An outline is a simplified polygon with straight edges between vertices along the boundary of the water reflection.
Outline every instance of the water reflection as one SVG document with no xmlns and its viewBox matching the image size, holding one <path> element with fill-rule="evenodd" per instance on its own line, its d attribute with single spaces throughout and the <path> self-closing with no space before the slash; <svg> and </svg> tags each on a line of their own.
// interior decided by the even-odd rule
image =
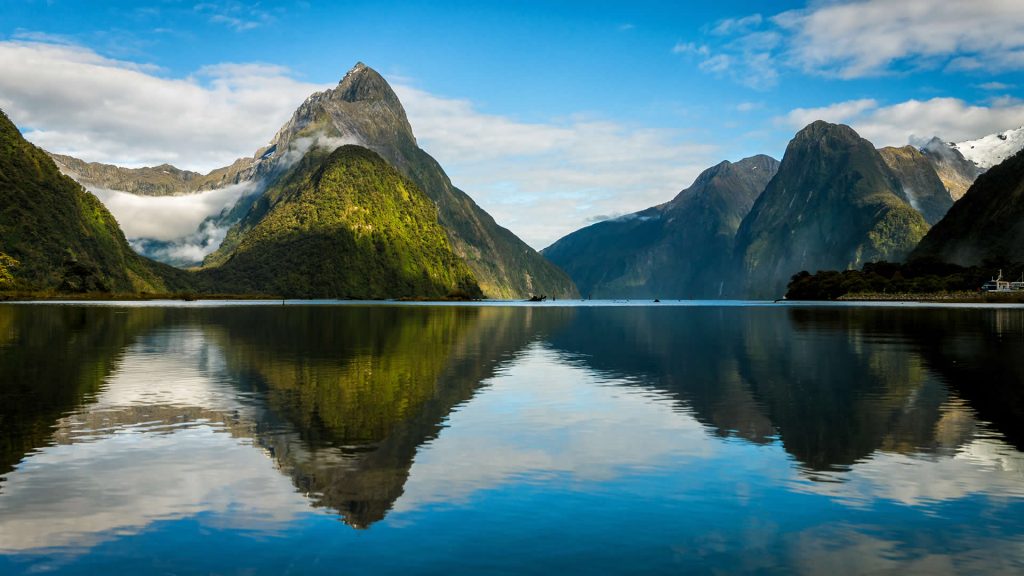
<svg viewBox="0 0 1024 576">
<path fill-rule="evenodd" d="M 1024 457 L 1021 452 L 1024 310 L 718 307 L 581 308 L 345 306 L 159 308 L 0 305 L 0 572 L 12 557 L 26 570 L 73 568 L 80 557 L 108 558 L 105 569 L 121 570 L 125 542 L 145 542 L 170 527 L 193 534 L 262 534 L 281 539 L 253 558 L 255 572 L 285 570 L 271 562 L 299 537 L 320 543 L 310 557 L 289 559 L 287 566 L 309 566 L 338 556 L 378 571 L 405 571 L 423 561 L 460 573 L 494 568 L 485 552 L 516 533 L 517 572 L 572 569 L 565 546 L 609 570 L 729 569 L 815 573 L 838 564 L 868 570 L 934 571 L 1019 566 L 1023 559 Z M 197 551 L 193 571 L 226 571 Z M 371 525 L 361 553 L 341 544 Z M 438 521 L 447 537 L 481 552 L 439 546 Z M 1008 547 L 995 565 L 978 551 Z M 613 529 L 616 518 L 635 518 L 628 532 Z M 848 560 L 861 553 L 883 555 L 863 565 Z M 930 534 L 928 543 L 913 539 L 920 529 Z"/>
</svg>

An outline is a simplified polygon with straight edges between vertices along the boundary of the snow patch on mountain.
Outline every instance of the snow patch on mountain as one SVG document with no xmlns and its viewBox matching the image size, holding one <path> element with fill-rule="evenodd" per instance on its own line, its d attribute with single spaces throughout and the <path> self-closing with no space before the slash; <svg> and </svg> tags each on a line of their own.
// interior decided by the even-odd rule
<svg viewBox="0 0 1024 576">
<path fill-rule="evenodd" d="M 1024 148 L 1024 127 L 1021 127 L 990 135 L 974 140 L 951 144 L 951 147 L 957 150 L 969 161 L 981 168 L 987 169 L 1002 162 Z"/>
</svg>

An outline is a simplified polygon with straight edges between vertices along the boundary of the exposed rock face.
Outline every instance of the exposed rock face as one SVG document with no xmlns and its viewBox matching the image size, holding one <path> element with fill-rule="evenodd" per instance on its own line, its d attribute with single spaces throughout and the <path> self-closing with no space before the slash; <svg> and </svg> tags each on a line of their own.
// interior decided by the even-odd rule
<svg viewBox="0 0 1024 576">
<path fill-rule="evenodd" d="M 565 297 L 577 296 L 578 292 L 569 277 L 506 229 L 500 226 L 466 194 L 454 186 L 438 163 L 418 146 L 401 103 L 387 82 L 374 70 L 360 63 L 348 72 L 336 88 L 311 95 L 279 131 L 268 146 L 258 152 L 252 168 L 253 176 L 266 176 L 280 173 L 312 147 L 330 147 L 346 143 L 358 144 L 376 152 L 422 190 L 438 206 L 438 220 L 445 230 L 455 251 L 471 268 L 485 295 L 494 298 L 519 298 L 534 294 Z M 204 264 L 213 267 L 228 260 L 249 224 L 241 224 L 229 233 L 220 249 L 209 256 Z M 239 206 L 231 217 L 238 217 L 238 211 L 248 211 L 249 206 Z"/>
<path fill-rule="evenodd" d="M 232 165 L 214 170 L 205 175 L 186 170 L 182 170 L 168 164 L 134 169 L 99 163 L 89 163 L 70 156 L 50 153 L 51 157 L 61 171 L 83 185 L 92 188 L 101 188 L 148 196 L 180 195 L 221 188 L 249 178 L 251 170 L 256 162 L 254 158 L 244 158 L 236 160 Z"/>
<path fill-rule="evenodd" d="M 965 266 L 979 265 L 986 262 L 1003 263 L 1024 262 L 1024 151 L 983 173 L 964 196 L 950 210 L 946 217 L 932 228 L 913 252 L 910 258 L 939 260 Z"/>
<path fill-rule="evenodd" d="M 598 223 L 568 235 L 541 252 L 569 273 L 582 294 L 599 298 L 633 297 L 666 298 L 713 298 L 722 296 L 729 277 L 736 230 L 778 168 L 779 162 L 770 157 L 759 155 L 733 163 L 725 161 L 703 172 L 690 187 L 682 191 L 670 202 L 619 218 Z"/>
<path fill-rule="evenodd" d="M 953 199 L 929 158 L 916 148 L 908 145 L 901 148 L 891 147 L 881 148 L 879 152 L 886 164 L 897 177 L 908 200 L 913 207 L 918 210 L 929 224 L 934 224 L 942 218 L 953 204 Z"/>
<path fill-rule="evenodd" d="M 468 266 L 453 252 L 445 232 L 437 221 L 437 208 L 414 184 L 400 175 L 376 153 L 356 145 L 347 145 L 328 153 L 318 150 L 308 152 L 288 176 L 269 189 L 240 224 L 241 233 L 236 247 L 224 264 L 200 272 L 214 286 L 232 293 L 266 293 L 305 298 L 349 298 L 442 297 L 452 292 L 479 298 L 480 291 Z"/>
<path fill-rule="evenodd" d="M 938 138 L 934 138 L 921 149 L 921 153 L 931 162 L 938 176 L 954 201 L 959 200 L 976 179 L 984 170 L 966 159 L 957 149 L 950 146 Z"/>
<path fill-rule="evenodd" d="M 185 273 L 147 260 L 132 251 L 114 218 L 97 198 L 84 190 L 79 184 L 61 173 L 46 153 L 25 140 L 14 124 L 0 110 L 0 255 L 5 254 L 16 262 L 4 264 L 13 278 L 13 288 L 28 290 L 58 290 L 66 292 L 103 292 L 166 291 L 171 284 L 181 281 Z"/>
<path fill-rule="evenodd" d="M 929 228 L 922 215 L 912 208 L 899 183 L 873 145 L 847 126 L 818 121 L 802 129 L 789 144 L 778 171 L 739 228 L 736 241 L 736 257 L 741 281 L 737 287 L 743 296 L 765 298 L 782 296 L 790 277 L 801 270 L 848 269 L 875 260 L 900 260 L 906 256 Z"/>
</svg>

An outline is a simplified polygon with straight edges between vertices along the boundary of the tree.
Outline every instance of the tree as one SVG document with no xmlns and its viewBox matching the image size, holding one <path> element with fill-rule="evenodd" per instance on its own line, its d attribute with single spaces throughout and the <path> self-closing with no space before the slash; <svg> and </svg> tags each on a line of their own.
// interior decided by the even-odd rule
<svg viewBox="0 0 1024 576">
<path fill-rule="evenodd" d="M 15 283 L 13 275 L 13 270 L 21 264 L 16 259 L 0 251 L 0 290 L 9 290 L 13 288 Z"/>
</svg>

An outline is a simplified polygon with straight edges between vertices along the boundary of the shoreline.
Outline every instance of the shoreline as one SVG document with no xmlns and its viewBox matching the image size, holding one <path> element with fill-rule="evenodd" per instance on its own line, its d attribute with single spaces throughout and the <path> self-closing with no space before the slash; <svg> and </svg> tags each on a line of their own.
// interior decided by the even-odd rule
<svg viewBox="0 0 1024 576">
<path fill-rule="evenodd" d="M 949 303 L 982 304 L 986 303 L 999 304 L 1024 303 L 1024 291 L 1020 292 L 999 293 L 991 292 L 947 292 L 925 293 L 861 293 L 845 294 L 832 301 L 847 302 L 914 302 Z"/>
</svg>

